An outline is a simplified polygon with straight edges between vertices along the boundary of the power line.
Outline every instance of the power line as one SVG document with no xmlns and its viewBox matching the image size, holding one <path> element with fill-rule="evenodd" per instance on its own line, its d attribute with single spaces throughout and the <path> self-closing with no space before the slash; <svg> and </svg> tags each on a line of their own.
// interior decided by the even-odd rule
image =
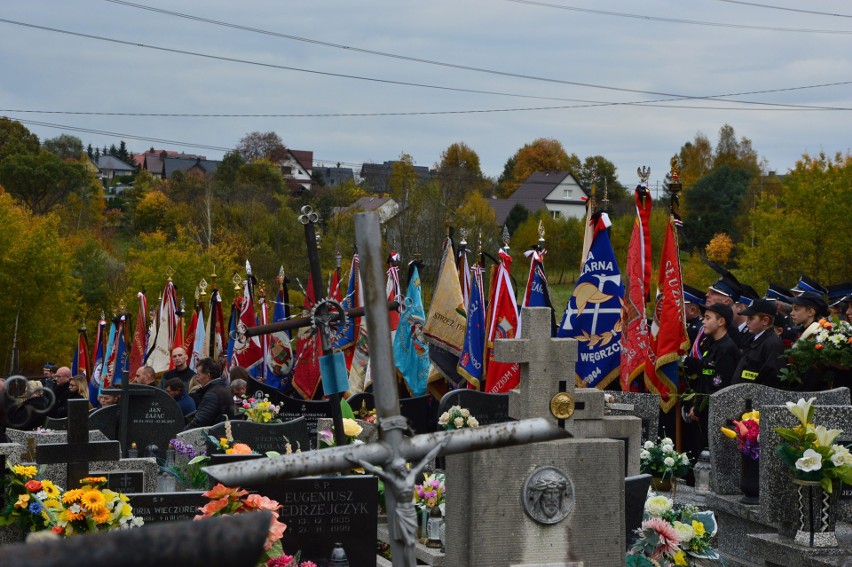
<svg viewBox="0 0 852 567">
<path fill-rule="evenodd" d="M 750 2 L 739 0 L 720 0 L 718 1 L 749 6 L 786 11 L 818 15 L 837 17 L 852 18 L 852 15 L 811 10 L 793 8 Z"/>
<path fill-rule="evenodd" d="M 510 2 L 585 13 L 653 21 L 713 27 L 767 31 L 847 35 L 852 35 L 852 31 L 846 30 L 832 30 L 801 28 L 790 28 L 774 26 L 761 26 L 742 24 L 734 24 L 651 16 L 636 14 L 590 9 L 564 5 L 554 4 L 533 0 L 504 0 Z"/>
<path fill-rule="evenodd" d="M 0 22 L 35 29 L 112 43 L 210 59 L 320 75 L 382 83 L 450 91 L 534 99 L 553 100 L 609 105 L 622 103 L 601 103 L 594 101 L 537 96 L 459 88 L 375 78 L 313 70 L 260 62 L 145 44 L 90 34 L 0 18 Z M 725 95 L 703 96 L 692 96 L 653 91 L 571 82 L 565 84 L 625 92 L 667 97 L 686 100 L 725 99 L 724 97 L 764 93 L 773 91 L 755 91 Z M 729 102 L 752 105 L 824 109 L 827 107 L 820 107 L 751 101 L 734 100 Z M 782 90 L 793 90 L 812 87 L 796 87 Z M 825 84 L 825 86 L 851 83 L 850 82 Z M 541 107 L 541 109 L 550 109 L 550 107 Z"/>
</svg>

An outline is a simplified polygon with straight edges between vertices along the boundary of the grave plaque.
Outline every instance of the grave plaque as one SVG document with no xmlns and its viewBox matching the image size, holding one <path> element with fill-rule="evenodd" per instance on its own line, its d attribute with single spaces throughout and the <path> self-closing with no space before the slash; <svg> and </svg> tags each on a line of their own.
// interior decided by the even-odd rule
<svg viewBox="0 0 852 567">
<path fill-rule="evenodd" d="M 290 421 L 304 416 L 308 430 L 310 446 L 311 450 L 316 448 L 317 428 L 317 420 L 320 418 L 332 418 L 330 402 L 326 400 L 318 401 L 299 400 L 285 396 L 283 396 L 279 415 L 283 420 Z"/>
<path fill-rule="evenodd" d="M 432 396 L 427 394 L 427 395 L 411 398 L 403 398 L 399 400 L 400 412 L 409 422 L 409 424 L 415 434 L 434 432 L 437 426 L 436 422 L 435 409 L 437 404 Z"/>
<path fill-rule="evenodd" d="M 471 390 L 455 390 L 444 395 L 439 403 L 438 416 L 446 412 L 453 406 L 457 405 L 470 410 L 472 416 L 476 418 L 480 425 L 487 425 L 513 421 L 509 416 L 509 394 L 493 394 Z"/>
<path fill-rule="evenodd" d="M 159 453 L 158 458 L 164 458 L 169 442 L 185 427 L 185 420 L 183 414 L 178 405 L 168 394 L 158 388 L 147 386 L 135 385 L 130 387 L 140 393 L 144 387 L 144 395 L 134 392 L 129 401 L 127 433 L 128 447 L 135 443 L 140 451 L 144 451 L 149 445 L 157 445 Z M 122 448 L 125 454 L 127 448 Z"/>
<path fill-rule="evenodd" d="M 288 527 L 282 540 L 283 547 L 289 554 L 301 549 L 303 561 L 310 560 L 320 565 L 326 565 L 335 542 L 341 543 L 346 552 L 350 566 L 376 566 L 377 497 L 377 479 L 373 476 L 316 477 L 307 479 L 290 479 L 250 488 L 282 504 L 279 514 Z"/>
<path fill-rule="evenodd" d="M 144 472 L 139 470 L 132 471 L 122 470 L 116 470 L 114 471 L 91 471 L 89 475 L 106 477 L 107 480 L 106 485 L 110 490 L 126 494 L 131 493 L 141 493 L 145 491 Z"/>
<path fill-rule="evenodd" d="M 173 493 L 146 493 L 126 494 L 129 498 L 134 515 L 142 517 L 146 525 L 154 523 L 193 519 L 197 515 L 201 513 L 197 510 L 211 501 L 202 496 L 203 492 L 175 492 Z"/>
<path fill-rule="evenodd" d="M 285 447 L 288 440 L 294 452 L 298 449 L 305 451 L 310 449 L 311 443 L 307 422 L 303 416 L 299 418 L 281 423 L 262 424 L 248 421 L 231 421 L 231 431 L 235 442 L 247 444 L 254 452 L 263 454 L 272 450 L 282 454 L 286 452 Z M 212 426 L 207 434 L 217 439 L 225 437 L 225 422 Z M 211 454 L 211 448 L 208 443 L 208 454 Z"/>
</svg>

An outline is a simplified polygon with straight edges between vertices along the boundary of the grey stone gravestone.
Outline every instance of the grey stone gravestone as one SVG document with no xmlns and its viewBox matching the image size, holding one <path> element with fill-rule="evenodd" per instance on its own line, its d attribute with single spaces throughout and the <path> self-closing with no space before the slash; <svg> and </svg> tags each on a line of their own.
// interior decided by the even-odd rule
<svg viewBox="0 0 852 567">
<path fill-rule="evenodd" d="M 203 491 L 188 491 L 186 492 L 162 493 L 132 493 L 127 495 L 134 514 L 142 518 L 146 525 L 150 524 L 183 520 L 190 520 L 200 514 L 199 509 L 211 501 L 203 496 Z"/>
<path fill-rule="evenodd" d="M 747 406 L 762 411 L 765 407 L 773 405 L 783 405 L 787 401 L 795 401 L 800 397 L 807 398 L 816 397 L 816 405 L 844 405 L 850 403 L 849 388 L 841 388 L 820 392 L 790 392 L 755 384 L 737 384 L 710 395 L 708 426 L 708 434 L 712 468 L 711 487 L 716 494 L 740 494 L 741 457 L 736 442 L 725 437 L 720 431 L 721 426 L 730 426 L 731 420 L 739 420 L 744 412 L 748 411 Z M 761 436 L 765 430 L 761 423 Z"/>
<path fill-rule="evenodd" d="M 624 445 L 624 477 L 638 475 L 640 471 L 641 435 L 641 419 L 630 415 L 605 415 L 605 407 L 604 392 L 596 389 L 578 388 L 575 392 L 574 433 L 575 437 L 588 438 L 608 438 L 622 441 Z"/>
<path fill-rule="evenodd" d="M 281 423 L 261 424 L 248 421 L 231 421 L 231 431 L 235 442 L 247 444 L 254 451 L 261 454 L 272 451 L 284 454 L 286 443 L 290 443 L 293 451 L 299 450 L 309 450 L 310 446 L 309 434 L 306 419 L 303 417 Z M 209 428 L 207 433 L 217 439 L 225 437 L 225 423 L 219 423 Z M 208 441 L 208 454 L 212 454 L 213 448 Z"/>
<path fill-rule="evenodd" d="M 448 411 L 450 407 L 458 405 L 469 410 L 481 425 L 487 425 L 511 421 L 509 414 L 509 394 L 493 394 L 471 390 L 454 390 L 444 395 L 440 401 L 437 414 L 439 416 Z"/>
<path fill-rule="evenodd" d="M 60 418 L 46 417 L 44 428 L 46 429 L 62 431 L 66 431 L 68 427 L 68 418 Z"/>
<path fill-rule="evenodd" d="M 326 400 L 320 401 L 298 400 L 287 396 L 283 396 L 279 415 L 281 419 L 289 421 L 300 417 L 304 417 L 307 425 L 310 439 L 311 449 L 316 449 L 317 420 L 322 417 L 331 418 L 331 409 L 330 402 Z"/>
<path fill-rule="evenodd" d="M 282 504 L 280 516 L 287 525 L 282 544 L 289 554 L 301 549 L 303 561 L 310 560 L 320 565 L 326 565 L 335 542 L 342 543 L 351 566 L 376 566 L 376 539 L 378 498 L 376 477 L 368 475 L 336 477 L 319 477 L 279 481 L 250 488 Z"/>
<path fill-rule="evenodd" d="M 630 415 L 641 418 L 642 427 L 641 438 L 642 443 L 649 440 L 656 441 L 659 421 L 660 404 L 660 396 L 657 394 L 611 391 L 605 393 L 612 395 L 615 403 L 607 404 L 606 411 L 608 415 Z"/>
</svg>

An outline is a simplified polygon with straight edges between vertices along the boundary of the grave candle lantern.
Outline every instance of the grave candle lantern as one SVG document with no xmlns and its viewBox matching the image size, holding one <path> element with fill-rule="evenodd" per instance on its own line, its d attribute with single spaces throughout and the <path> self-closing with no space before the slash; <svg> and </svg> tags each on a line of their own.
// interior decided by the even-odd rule
<svg viewBox="0 0 852 567">
<path fill-rule="evenodd" d="M 710 478 L 712 470 L 712 467 L 710 463 L 710 454 L 708 450 L 703 450 L 693 468 L 695 480 L 695 488 L 697 493 L 705 494 L 710 492 Z"/>
</svg>

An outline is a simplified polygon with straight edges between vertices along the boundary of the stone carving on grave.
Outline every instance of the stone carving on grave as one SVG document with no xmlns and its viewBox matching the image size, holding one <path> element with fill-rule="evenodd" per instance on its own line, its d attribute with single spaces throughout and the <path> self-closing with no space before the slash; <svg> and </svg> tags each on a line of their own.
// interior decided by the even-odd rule
<svg viewBox="0 0 852 567">
<path fill-rule="evenodd" d="M 573 485 L 568 475 L 558 468 L 551 466 L 544 466 L 536 469 L 529 475 L 523 485 L 521 499 L 525 513 L 536 522 L 543 524 L 556 524 L 565 519 L 572 510 L 574 505 L 574 494 Z"/>
</svg>

